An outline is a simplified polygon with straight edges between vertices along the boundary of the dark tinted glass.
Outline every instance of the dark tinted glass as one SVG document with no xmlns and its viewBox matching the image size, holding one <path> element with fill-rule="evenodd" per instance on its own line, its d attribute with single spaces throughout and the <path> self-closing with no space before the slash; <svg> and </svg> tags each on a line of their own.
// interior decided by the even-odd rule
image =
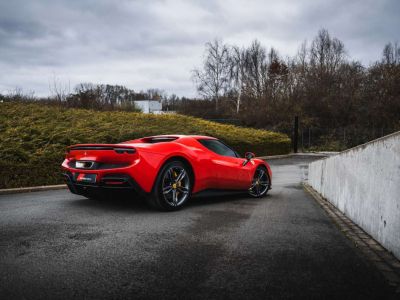
<svg viewBox="0 0 400 300">
<path fill-rule="evenodd" d="M 237 157 L 236 152 L 231 149 L 227 146 L 221 142 L 217 140 L 213 140 L 203 139 L 204 140 L 199 140 L 200 143 L 207 148 L 212 151 L 220 155 L 224 156 Z"/>
<path fill-rule="evenodd" d="M 145 138 L 140 139 L 145 143 L 156 143 L 165 142 L 169 142 L 173 141 L 177 139 L 177 137 L 149 137 Z"/>
</svg>

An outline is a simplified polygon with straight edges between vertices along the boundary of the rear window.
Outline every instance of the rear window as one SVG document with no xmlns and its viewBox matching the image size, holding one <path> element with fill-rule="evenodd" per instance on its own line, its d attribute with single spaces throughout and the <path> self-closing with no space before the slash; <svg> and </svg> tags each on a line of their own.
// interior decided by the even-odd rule
<svg viewBox="0 0 400 300">
<path fill-rule="evenodd" d="M 152 143 L 169 142 L 175 141 L 178 138 L 176 137 L 150 137 L 148 138 L 144 138 L 142 139 L 144 143 Z"/>
<path fill-rule="evenodd" d="M 199 139 L 198 141 L 205 147 L 211 151 L 220 155 L 225 156 L 234 157 L 238 157 L 237 153 L 219 140 L 207 139 Z"/>
</svg>

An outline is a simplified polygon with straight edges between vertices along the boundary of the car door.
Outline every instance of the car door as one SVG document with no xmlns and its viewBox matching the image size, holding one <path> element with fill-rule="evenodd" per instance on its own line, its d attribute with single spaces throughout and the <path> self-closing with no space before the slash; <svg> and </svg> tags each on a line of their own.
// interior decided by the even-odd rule
<svg viewBox="0 0 400 300">
<path fill-rule="evenodd" d="M 198 141 L 206 148 L 214 154 L 211 157 L 211 163 L 217 178 L 216 186 L 221 189 L 247 189 L 251 181 L 249 177 L 249 171 L 250 167 L 249 165 L 243 166 L 245 159 L 238 157 L 237 153 L 221 141 L 214 139 L 202 139 Z"/>
</svg>

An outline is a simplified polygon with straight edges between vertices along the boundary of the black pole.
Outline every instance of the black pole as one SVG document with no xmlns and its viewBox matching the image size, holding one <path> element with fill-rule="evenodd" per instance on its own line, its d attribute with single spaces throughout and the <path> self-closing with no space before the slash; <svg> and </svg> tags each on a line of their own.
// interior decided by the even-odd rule
<svg viewBox="0 0 400 300">
<path fill-rule="evenodd" d="M 295 116 L 294 122 L 294 126 L 293 143 L 293 152 L 296 153 L 298 152 L 298 116 Z"/>
</svg>

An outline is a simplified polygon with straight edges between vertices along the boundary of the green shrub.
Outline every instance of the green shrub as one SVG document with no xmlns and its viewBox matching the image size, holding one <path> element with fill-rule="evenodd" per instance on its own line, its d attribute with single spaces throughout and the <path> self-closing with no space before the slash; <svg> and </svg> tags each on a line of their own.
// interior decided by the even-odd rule
<svg viewBox="0 0 400 300">
<path fill-rule="evenodd" d="M 112 111 L 103 112 L 80 109 L 69 109 L 60 107 L 35 104 L 7 102 L 8 103 L 0 103 L 0 188 L 41 185 L 61 183 L 60 166 L 64 156 L 66 146 L 78 143 L 116 143 L 145 136 L 163 134 L 194 134 L 214 136 L 224 141 L 243 155 L 246 150 L 254 152 L 259 156 L 264 155 L 281 154 L 290 152 L 290 139 L 285 135 L 268 131 L 222 124 L 182 115 L 152 115 L 132 112 Z"/>
</svg>

